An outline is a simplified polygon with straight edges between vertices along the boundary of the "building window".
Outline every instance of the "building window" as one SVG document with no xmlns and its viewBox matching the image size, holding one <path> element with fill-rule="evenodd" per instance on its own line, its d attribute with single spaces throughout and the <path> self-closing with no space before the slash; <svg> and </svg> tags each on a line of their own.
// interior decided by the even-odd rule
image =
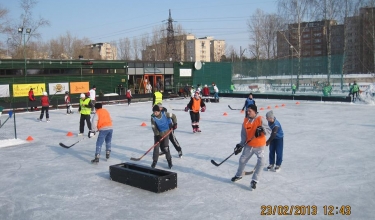
<svg viewBox="0 0 375 220">
<path fill-rule="evenodd" d="M 320 43 L 321 41 L 321 39 L 315 39 L 314 42 L 316 43 Z"/>
<path fill-rule="evenodd" d="M 316 55 L 318 55 L 322 54 L 322 51 L 321 50 L 316 50 L 318 51 L 314 51 L 315 56 Z"/>
</svg>

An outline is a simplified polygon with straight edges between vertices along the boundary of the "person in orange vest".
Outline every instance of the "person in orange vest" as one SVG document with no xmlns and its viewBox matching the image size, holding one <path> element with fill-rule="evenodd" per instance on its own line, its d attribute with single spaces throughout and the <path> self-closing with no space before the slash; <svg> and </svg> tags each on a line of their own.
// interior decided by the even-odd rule
<svg viewBox="0 0 375 220">
<path fill-rule="evenodd" d="M 49 119 L 49 105 L 50 105 L 49 101 L 48 94 L 47 92 L 43 92 L 43 96 L 41 98 L 41 105 L 42 105 L 40 117 L 39 116 L 38 121 L 42 121 L 42 120 L 44 116 L 44 112 L 46 112 L 46 118 L 47 122 L 51 121 Z"/>
<path fill-rule="evenodd" d="M 204 112 L 205 112 L 206 108 L 206 106 L 204 102 L 200 97 L 199 92 L 195 92 L 194 97 L 191 98 L 189 103 L 188 104 L 185 108 L 185 112 L 188 112 L 186 111 L 190 110 L 190 114 L 192 127 L 193 129 L 193 133 L 200 132 L 201 132 L 200 128 L 199 127 L 199 123 L 200 115 L 199 111 Z"/>
<path fill-rule="evenodd" d="M 131 103 L 132 95 L 131 92 L 131 91 L 129 88 L 126 93 L 126 97 L 128 101 L 128 107 Z"/>
<path fill-rule="evenodd" d="M 245 118 L 242 125 L 241 136 L 241 143 L 237 144 L 234 150 L 235 155 L 239 154 L 242 150 L 242 154 L 239 159 L 239 164 L 236 175 L 231 179 L 232 183 L 238 181 L 242 179 L 242 175 L 247 162 L 255 154 L 257 157 L 257 161 L 250 185 L 251 189 L 254 190 L 256 189 L 256 185 L 260 178 L 263 169 L 265 157 L 264 156 L 264 151 L 266 144 L 266 134 L 271 132 L 269 126 L 268 128 L 268 123 L 262 116 L 258 115 L 257 109 L 257 105 L 250 105 L 247 110 L 249 116 Z"/>
<path fill-rule="evenodd" d="M 98 163 L 100 157 L 102 145 L 105 140 L 106 146 L 106 157 L 107 161 L 110 157 L 111 147 L 112 136 L 113 132 L 112 120 L 110 114 L 107 110 L 102 108 L 102 103 L 97 103 L 94 105 L 96 112 L 93 117 L 92 122 L 92 127 L 94 131 L 90 130 L 88 133 L 88 137 L 90 138 L 94 136 L 97 130 L 99 133 L 96 143 L 96 145 L 95 158 L 90 162 L 94 163 Z"/>
</svg>

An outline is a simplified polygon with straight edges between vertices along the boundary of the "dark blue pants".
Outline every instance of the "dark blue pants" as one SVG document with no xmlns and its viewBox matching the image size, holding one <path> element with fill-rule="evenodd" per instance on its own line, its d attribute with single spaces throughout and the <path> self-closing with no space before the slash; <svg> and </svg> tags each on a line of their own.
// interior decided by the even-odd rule
<svg viewBox="0 0 375 220">
<path fill-rule="evenodd" d="M 274 139 L 270 142 L 269 151 L 269 164 L 275 164 L 275 152 L 276 154 L 276 165 L 279 166 L 281 165 L 283 158 L 283 138 L 279 139 Z"/>
</svg>

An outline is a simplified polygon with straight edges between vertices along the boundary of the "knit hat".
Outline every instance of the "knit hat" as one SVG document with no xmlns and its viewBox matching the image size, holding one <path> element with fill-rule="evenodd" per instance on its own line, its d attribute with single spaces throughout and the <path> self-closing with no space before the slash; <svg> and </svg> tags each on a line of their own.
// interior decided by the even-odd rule
<svg viewBox="0 0 375 220">
<path fill-rule="evenodd" d="M 152 110 L 153 112 L 158 111 L 160 111 L 160 109 L 158 105 L 154 105 Z"/>
<path fill-rule="evenodd" d="M 44 97 L 45 96 L 48 96 L 47 92 L 43 92 Z"/>
<path fill-rule="evenodd" d="M 157 102 L 157 106 L 159 106 L 159 108 L 160 108 L 164 107 L 161 105 L 163 104 L 159 102 L 158 104 Z"/>
<path fill-rule="evenodd" d="M 257 106 L 253 104 L 252 104 L 247 108 L 250 109 L 251 109 L 257 113 Z"/>
<path fill-rule="evenodd" d="M 101 109 L 102 107 L 102 103 L 95 103 L 95 108 L 97 109 Z"/>
<path fill-rule="evenodd" d="M 207 87 L 207 85 L 206 83 L 204 87 Z"/>
<path fill-rule="evenodd" d="M 272 110 L 266 113 L 266 118 L 274 119 L 274 115 Z"/>
<path fill-rule="evenodd" d="M 85 98 L 86 97 L 84 93 L 81 93 L 80 96 L 80 98 Z"/>
</svg>

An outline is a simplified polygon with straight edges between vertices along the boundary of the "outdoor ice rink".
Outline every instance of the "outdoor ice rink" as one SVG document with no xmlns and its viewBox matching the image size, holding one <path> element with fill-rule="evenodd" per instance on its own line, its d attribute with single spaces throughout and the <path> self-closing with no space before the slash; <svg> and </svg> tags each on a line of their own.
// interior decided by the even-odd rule
<svg viewBox="0 0 375 220">
<path fill-rule="evenodd" d="M 188 113 L 171 109 L 184 109 L 189 99 L 163 100 L 163 106 L 177 115 L 178 127 L 175 133 L 183 152 L 183 158 L 179 159 L 176 150 L 170 145 L 173 163 L 172 171 L 178 174 L 178 188 L 158 194 L 109 180 L 109 165 L 127 162 L 150 166 L 152 162 L 152 151 L 139 162 L 130 161 L 130 157 L 139 157 L 153 145 L 153 133 L 150 126 L 151 102 L 134 103 L 130 106 L 124 105 L 103 105 L 112 115 L 114 130 L 112 145 L 112 154 L 109 161 L 101 160 L 96 166 L 89 162 L 94 157 L 96 137 L 91 139 L 87 138 L 69 149 L 60 147 L 59 142 L 70 145 L 82 138 L 77 136 L 79 124 L 79 114 L 66 115 L 63 109 L 50 111 L 50 123 L 35 121 L 40 112 L 16 113 L 18 139 L 25 140 L 29 135 L 35 140 L 22 144 L 4 147 L 9 141 L 0 141 L 0 219 L 9 220 L 36 219 L 70 219 L 213 219 L 373 219 L 375 203 L 374 175 L 375 165 L 375 147 L 374 143 L 375 127 L 375 105 L 306 101 L 270 100 L 259 99 L 254 95 L 259 112 L 263 117 L 271 108 L 284 129 L 284 159 L 280 172 L 264 171 L 255 191 L 250 191 L 251 176 L 245 176 L 241 181 L 234 183 L 230 181 L 237 169 L 239 155 L 234 156 L 217 168 L 210 163 L 211 159 L 220 162 L 232 153 L 235 146 L 240 140 L 240 131 L 244 116 L 240 111 L 230 110 L 227 105 L 237 109 L 242 108 L 245 99 L 221 98 L 219 103 L 207 103 L 207 111 L 201 114 L 200 124 L 201 133 L 193 134 Z M 166 159 L 163 155 L 155 168 L 169 170 Z M 249 160 L 246 170 L 252 170 L 256 161 L 255 156 Z M 284 213 L 270 213 L 277 206 L 283 206 Z M 306 206 L 305 213 L 299 213 L 295 206 Z M 266 164 L 268 166 L 268 146 L 265 150 Z M 344 215 L 339 212 L 342 206 L 346 207 Z M 66 136 L 69 131 L 75 135 L 71 137 Z M 102 158 L 106 157 L 103 144 Z M 3 121 L 8 114 L 2 114 Z M 144 121 L 147 126 L 141 126 Z M 317 212 L 313 213 L 314 206 Z"/>
</svg>

